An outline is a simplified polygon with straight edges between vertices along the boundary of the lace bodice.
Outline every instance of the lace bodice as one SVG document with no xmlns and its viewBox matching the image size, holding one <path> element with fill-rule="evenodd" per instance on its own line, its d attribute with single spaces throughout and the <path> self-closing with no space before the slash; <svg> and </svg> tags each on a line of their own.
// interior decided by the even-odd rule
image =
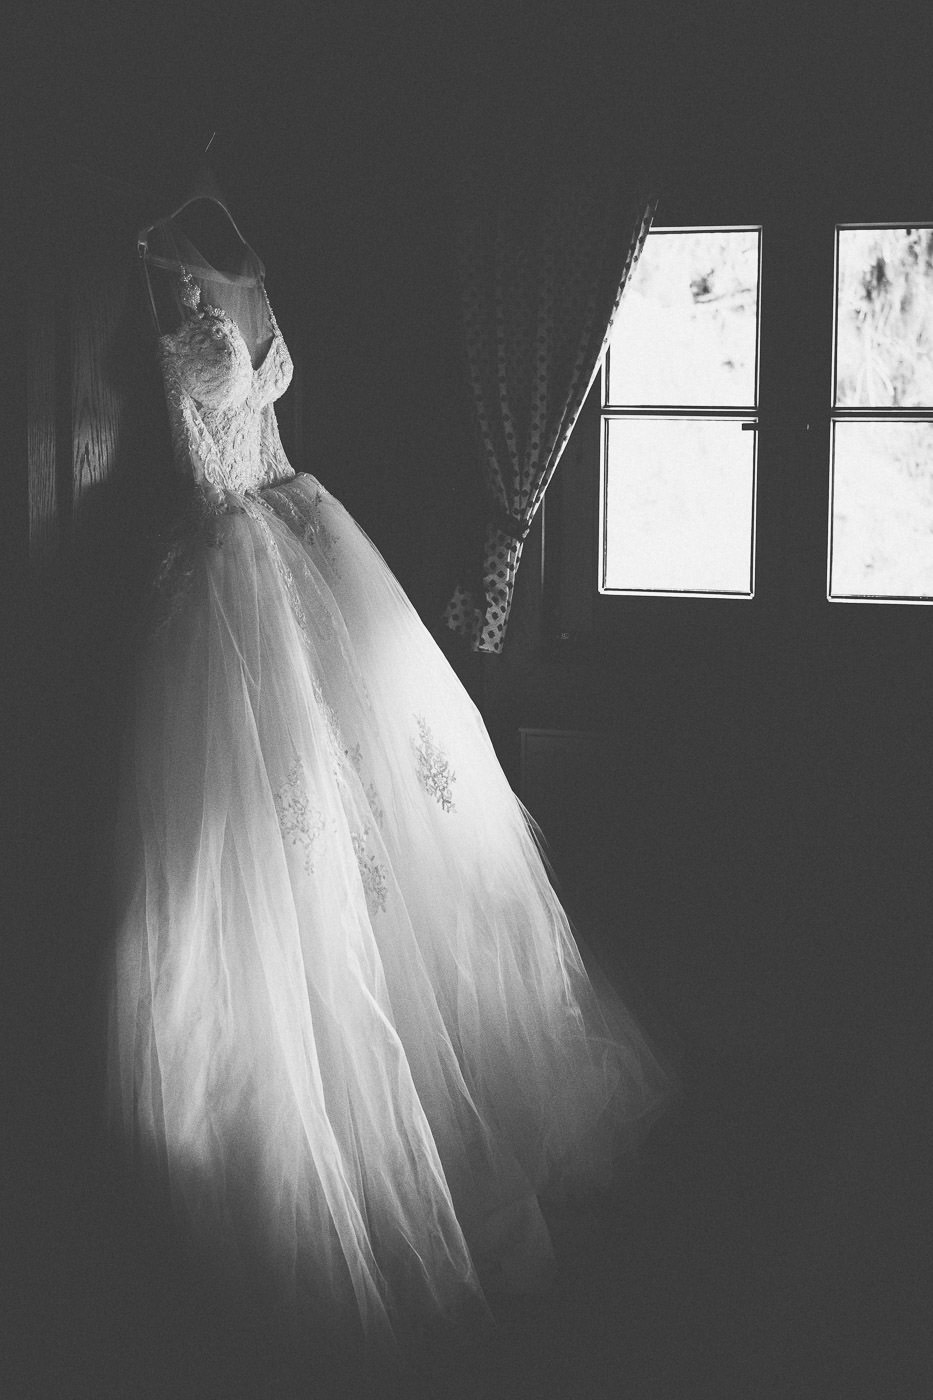
<svg viewBox="0 0 933 1400">
<path fill-rule="evenodd" d="M 159 352 L 171 425 L 175 462 L 180 471 L 192 476 L 212 503 L 222 508 L 228 493 L 242 494 L 280 483 L 295 476 L 281 445 L 273 404 L 287 389 L 293 373 L 292 361 L 270 307 L 273 338 L 261 363 L 254 369 L 245 339 L 234 320 L 225 312 L 209 305 L 189 315 L 178 331 L 159 337 Z"/>
</svg>

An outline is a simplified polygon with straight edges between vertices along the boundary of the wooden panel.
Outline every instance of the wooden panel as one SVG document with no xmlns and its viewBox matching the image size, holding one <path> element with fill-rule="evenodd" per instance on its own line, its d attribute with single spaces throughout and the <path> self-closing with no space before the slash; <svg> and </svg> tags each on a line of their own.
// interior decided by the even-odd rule
<svg viewBox="0 0 933 1400">
<path fill-rule="evenodd" d="M 72 267 L 71 323 L 70 328 L 73 501 L 73 514 L 76 522 L 85 514 L 89 497 L 112 478 L 123 405 L 111 371 L 111 353 L 123 295 L 126 291 L 126 276 L 116 275 L 113 266 L 104 266 L 98 253 Z"/>
<path fill-rule="evenodd" d="M 57 198 L 41 208 L 36 222 L 43 232 L 31 254 L 27 340 L 27 424 L 29 557 L 39 568 L 52 563 L 72 541 L 72 524 L 90 487 L 106 479 L 112 462 L 118 406 L 106 380 L 104 353 L 112 323 L 113 298 L 106 293 L 107 283 L 99 250 L 95 255 L 86 212 L 94 200 L 90 191 L 62 181 Z"/>
</svg>

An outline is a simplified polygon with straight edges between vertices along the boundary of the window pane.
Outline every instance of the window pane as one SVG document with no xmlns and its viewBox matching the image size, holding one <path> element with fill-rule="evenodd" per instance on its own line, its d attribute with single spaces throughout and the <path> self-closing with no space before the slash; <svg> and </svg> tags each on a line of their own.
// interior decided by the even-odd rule
<svg viewBox="0 0 933 1400">
<path fill-rule="evenodd" d="M 838 231 L 837 293 L 836 406 L 871 407 L 913 407 L 933 405 L 933 229 L 886 228 L 882 229 L 843 229 Z"/>
<path fill-rule="evenodd" d="M 830 597 L 868 597 L 933 598 L 933 423 L 860 421 L 835 423 L 833 432 Z"/>
<path fill-rule="evenodd" d="M 722 593 L 752 596 L 753 582 L 755 434 L 743 431 L 737 420 L 628 418 L 608 420 L 608 456 L 605 464 L 603 588 L 610 591 Z"/>
<path fill-rule="evenodd" d="M 756 369 L 758 334 L 758 230 L 709 230 L 650 233 L 621 305 L 612 332 L 608 365 L 608 401 L 611 405 L 753 407 L 757 404 Z"/>
</svg>

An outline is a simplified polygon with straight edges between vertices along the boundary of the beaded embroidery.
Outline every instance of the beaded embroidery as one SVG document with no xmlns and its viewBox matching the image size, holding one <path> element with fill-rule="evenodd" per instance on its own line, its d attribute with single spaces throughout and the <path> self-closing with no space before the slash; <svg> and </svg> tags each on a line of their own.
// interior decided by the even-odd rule
<svg viewBox="0 0 933 1400">
<path fill-rule="evenodd" d="M 370 913 L 385 911 L 388 886 L 388 874 L 386 866 L 379 861 L 375 853 L 368 845 L 368 839 L 373 830 L 367 822 L 360 831 L 352 833 L 351 837 Z"/>
<path fill-rule="evenodd" d="M 244 505 L 264 535 L 269 551 L 284 587 L 293 614 L 304 636 L 309 637 L 308 622 L 292 571 L 285 562 L 273 532 L 264 516 L 262 502 L 251 499 Z"/>
<path fill-rule="evenodd" d="M 324 559 L 334 577 L 339 580 L 340 573 L 336 563 L 336 539 L 321 519 L 320 506 L 323 499 L 323 492 L 319 487 L 310 504 L 310 515 L 303 511 L 288 492 L 276 489 L 271 490 L 267 493 L 280 506 L 283 517 L 307 549 L 315 548 Z"/>
<path fill-rule="evenodd" d="M 228 313 L 204 304 L 177 332 L 160 337 L 159 350 L 172 432 L 174 458 L 179 469 L 223 491 L 241 493 L 293 478 L 295 474 L 284 454 L 271 403 L 285 392 L 293 374 L 292 361 L 273 317 L 274 338 L 262 363 L 254 370 L 243 335 Z"/>
<path fill-rule="evenodd" d="M 447 814 L 455 810 L 452 794 L 452 786 L 456 777 L 443 750 L 436 744 L 424 717 L 416 716 L 419 738 L 419 743 L 415 746 L 418 762 L 419 778 L 424 789 L 440 806 Z"/>
<path fill-rule="evenodd" d="M 314 514 L 314 540 L 321 553 L 329 565 L 334 577 L 339 580 L 340 573 L 336 563 L 337 555 L 337 542 L 335 537 L 328 527 L 324 524 L 320 508 L 324 497 L 323 491 L 318 487 L 313 499 L 312 506 Z"/>
<path fill-rule="evenodd" d="M 322 812 L 312 806 L 304 779 L 304 765 L 299 757 L 291 768 L 282 786 L 274 795 L 274 802 L 283 834 L 293 846 L 302 847 L 304 869 L 309 876 L 314 873 L 313 857 L 316 844 L 320 842 L 325 830 L 325 819 Z"/>
</svg>

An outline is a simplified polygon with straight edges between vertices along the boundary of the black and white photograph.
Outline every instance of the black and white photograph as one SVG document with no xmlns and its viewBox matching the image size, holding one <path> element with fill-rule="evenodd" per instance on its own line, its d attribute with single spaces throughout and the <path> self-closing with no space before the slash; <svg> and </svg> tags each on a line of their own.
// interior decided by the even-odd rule
<svg viewBox="0 0 933 1400">
<path fill-rule="evenodd" d="M 0 1392 L 4 1400 L 920 1400 L 933 1395 L 933 14 L 918 6 L 791 0 L 367 0 L 16 5 L 5 22 L 0 143 L 7 322 L 0 418 L 8 471 L 1 521 L 0 906 L 3 1051 Z"/>
</svg>

